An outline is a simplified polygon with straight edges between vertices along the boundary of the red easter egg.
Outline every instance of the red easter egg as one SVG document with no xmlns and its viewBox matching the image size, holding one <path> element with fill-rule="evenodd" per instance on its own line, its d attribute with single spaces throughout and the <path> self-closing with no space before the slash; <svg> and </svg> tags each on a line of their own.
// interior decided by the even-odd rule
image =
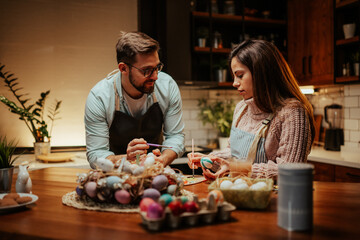
<svg viewBox="0 0 360 240">
<path fill-rule="evenodd" d="M 187 213 L 188 212 L 197 213 L 199 211 L 199 207 L 197 203 L 193 201 L 188 201 L 184 203 L 183 207 Z"/>
<path fill-rule="evenodd" d="M 171 211 L 174 216 L 177 216 L 184 212 L 184 209 L 182 204 L 181 201 L 177 200 L 175 200 L 171 202 L 168 204 L 168 208 L 169 207 Z"/>
</svg>

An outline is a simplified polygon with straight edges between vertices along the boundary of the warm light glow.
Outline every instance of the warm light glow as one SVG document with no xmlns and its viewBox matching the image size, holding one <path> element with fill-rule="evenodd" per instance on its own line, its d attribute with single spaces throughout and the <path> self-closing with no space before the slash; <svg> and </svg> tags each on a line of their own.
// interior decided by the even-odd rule
<svg viewBox="0 0 360 240">
<path fill-rule="evenodd" d="M 314 94 L 314 86 L 301 86 L 300 89 L 303 94 Z"/>
</svg>

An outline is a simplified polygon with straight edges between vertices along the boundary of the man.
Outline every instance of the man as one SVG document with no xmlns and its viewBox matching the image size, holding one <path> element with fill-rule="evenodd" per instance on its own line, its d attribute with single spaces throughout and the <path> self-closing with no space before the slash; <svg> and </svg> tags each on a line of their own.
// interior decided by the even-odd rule
<svg viewBox="0 0 360 240">
<path fill-rule="evenodd" d="M 180 92 L 176 83 L 168 74 L 161 72 L 163 65 L 159 59 L 159 43 L 142 32 L 122 32 L 116 46 L 118 69 L 96 84 L 89 93 L 86 104 L 85 113 L 86 142 L 87 146 L 87 157 L 92 168 L 96 167 L 97 158 L 106 158 L 114 162 L 119 160 L 126 155 L 128 160 L 135 160 L 137 155 L 143 155 L 152 150 L 148 143 L 161 144 L 167 146 L 162 148 L 162 152 L 157 154 L 156 160 L 168 165 L 176 158 L 181 156 L 184 151 L 184 124 L 182 120 L 182 104 Z"/>
</svg>

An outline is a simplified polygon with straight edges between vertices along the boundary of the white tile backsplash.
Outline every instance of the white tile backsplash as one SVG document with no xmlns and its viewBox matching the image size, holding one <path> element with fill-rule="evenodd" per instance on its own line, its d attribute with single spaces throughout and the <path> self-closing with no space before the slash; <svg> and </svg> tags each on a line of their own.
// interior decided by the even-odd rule
<svg viewBox="0 0 360 240">
<path fill-rule="evenodd" d="M 351 108 L 349 109 L 350 115 L 349 119 L 350 118 L 351 119 L 360 119 L 360 108 Z"/>
<path fill-rule="evenodd" d="M 217 101 L 228 100 L 232 99 L 236 103 L 241 100 L 241 97 L 236 90 L 215 90 L 193 89 L 186 87 L 180 87 L 181 94 L 183 102 L 183 118 L 185 125 L 185 145 L 190 147 L 193 138 L 195 145 L 205 146 L 212 142 L 218 138 L 218 134 L 217 130 L 213 128 L 210 124 L 203 125 L 202 121 L 199 118 L 199 114 L 198 99 L 204 98 L 210 101 Z"/>
<path fill-rule="evenodd" d="M 314 113 L 323 115 L 325 106 L 335 103 L 339 104 L 343 106 L 343 114 L 344 140 L 346 148 L 349 149 L 353 148 L 360 149 L 359 137 L 360 127 L 360 84 L 340 86 L 336 86 L 329 88 L 322 88 L 314 95 L 308 97 L 310 101 L 314 107 Z M 323 120 L 323 127 L 327 127 L 327 125 Z"/>
<path fill-rule="evenodd" d="M 359 105 L 358 106 L 359 101 L 358 100 L 358 96 L 345 96 L 344 99 L 344 107 L 358 107 Z"/>
</svg>

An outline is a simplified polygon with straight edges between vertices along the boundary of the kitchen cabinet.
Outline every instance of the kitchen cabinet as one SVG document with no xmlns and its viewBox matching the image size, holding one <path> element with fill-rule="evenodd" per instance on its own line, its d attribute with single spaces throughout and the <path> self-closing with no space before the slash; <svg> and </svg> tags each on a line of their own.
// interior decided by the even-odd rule
<svg viewBox="0 0 360 240">
<path fill-rule="evenodd" d="M 165 65 L 164 71 L 168 73 L 176 80 L 179 85 L 192 85 L 217 87 L 232 87 L 232 82 L 227 64 L 227 59 L 233 45 L 239 43 L 245 39 L 265 39 L 274 43 L 287 56 L 286 0 L 269 0 L 265 2 L 258 0 L 238 0 L 232 1 L 216 0 L 185 0 L 177 1 L 155 0 L 138 0 L 139 16 L 139 30 L 158 40 L 161 46 L 160 56 Z M 217 68 L 227 68 L 227 82 L 219 82 L 217 76 Z M 205 36 L 206 42 L 205 46 L 199 46 L 199 36 Z"/>
<path fill-rule="evenodd" d="M 359 61 L 360 38 L 359 36 L 360 31 L 359 30 L 360 24 L 359 20 L 360 8 L 359 0 L 346 0 L 342 1 L 337 1 L 334 10 L 334 18 L 335 48 L 335 83 L 360 83 L 359 74 L 355 74 L 355 70 L 354 63 Z M 355 34 L 345 36 L 343 25 L 355 24 Z M 357 54 L 357 57 L 354 55 Z"/>
<path fill-rule="evenodd" d="M 287 19 L 288 23 L 288 62 L 294 73 L 294 74 L 300 85 L 325 85 L 334 83 L 334 48 L 333 25 L 333 0 L 288 0 L 288 15 Z"/>
<path fill-rule="evenodd" d="M 321 163 L 312 161 L 308 161 L 308 163 L 310 163 L 314 165 L 315 170 L 314 177 L 314 181 L 339 182 L 360 182 L 360 169 L 342 166 L 324 163 Z"/>
<path fill-rule="evenodd" d="M 222 82 L 217 76 L 217 69 L 223 68 L 228 70 L 227 63 L 228 56 L 233 46 L 247 39 L 264 39 L 273 42 L 283 53 L 286 57 L 287 52 L 286 15 L 286 1 L 282 0 L 278 1 L 249 1 L 245 0 L 229 1 L 213 1 L 207 0 L 198 2 L 190 12 L 191 18 L 191 77 L 192 82 L 200 83 L 215 84 L 219 86 L 232 86 L 229 71 L 227 71 L 227 82 Z M 199 39 L 205 37 L 206 39 L 206 44 L 201 46 Z"/>
</svg>

